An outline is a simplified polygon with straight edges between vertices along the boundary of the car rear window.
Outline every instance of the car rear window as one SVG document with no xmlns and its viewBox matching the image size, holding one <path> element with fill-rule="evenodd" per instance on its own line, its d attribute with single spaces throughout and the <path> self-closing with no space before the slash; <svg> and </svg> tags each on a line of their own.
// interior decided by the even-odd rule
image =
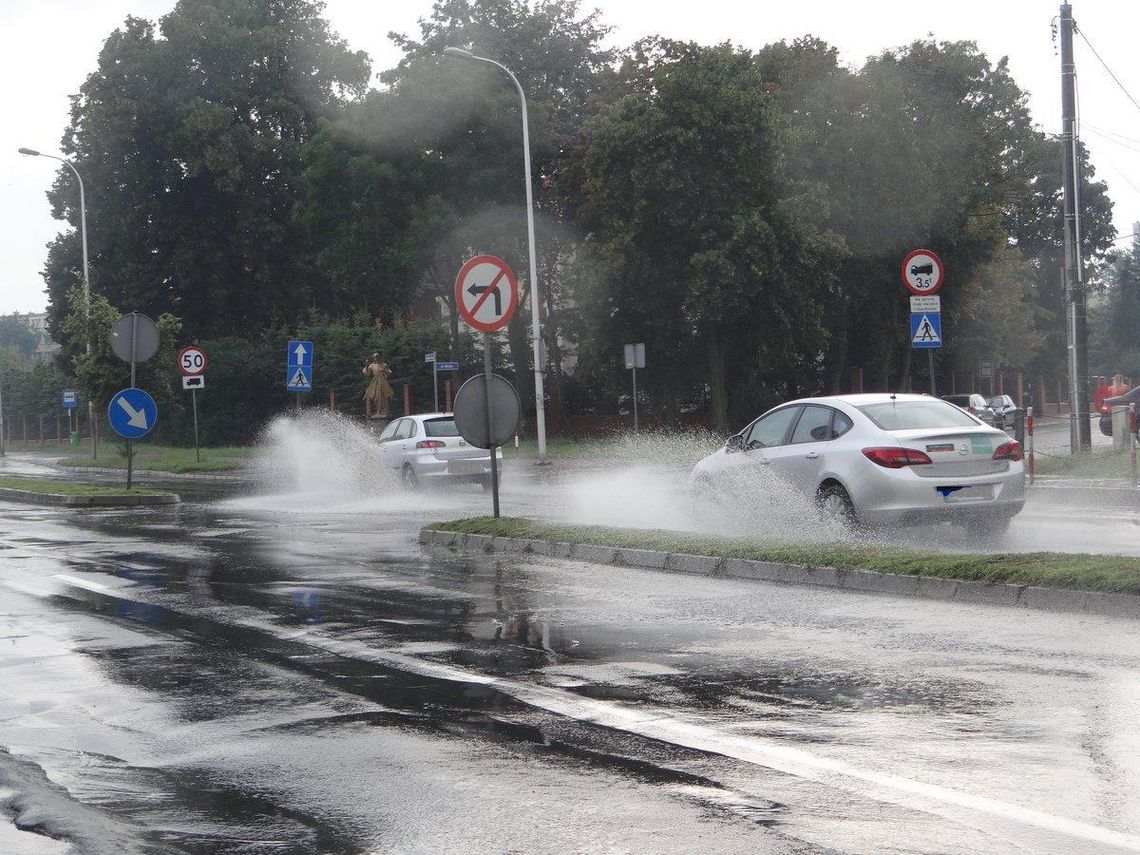
<svg viewBox="0 0 1140 855">
<path fill-rule="evenodd" d="M 977 422 L 965 412 L 952 404 L 932 399 L 928 401 L 904 401 L 888 402 L 864 405 L 857 408 L 877 426 L 887 431 L 898 430 L 957 427 L 977 427 Z"/>
<path fill-rule="evenodd" d="M 458 432 L 453 418 L 438 418 L 424 421 L 425 434 L 429 437 L 449 437 L 458 436 Z"/>
</svg>

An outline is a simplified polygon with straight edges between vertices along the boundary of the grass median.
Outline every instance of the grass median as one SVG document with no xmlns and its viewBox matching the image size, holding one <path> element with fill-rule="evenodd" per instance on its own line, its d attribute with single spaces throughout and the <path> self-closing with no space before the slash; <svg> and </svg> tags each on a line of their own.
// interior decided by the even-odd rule
<svg viewBox="0 0 1140 855">
<path fill-rule="evenodd" d="M 884 573 L 1107 592 L 1140 595 L 1140 558 L 1124 556 L 1046 553 L 951 554 L 869 544 L 825 543 L 811 544 L 732 537 L 722 537 L 667 531 L 544 523 L 520 518 L 475 517 L 456 521 L 431 523 L 428 529 L 621 548 L 649 549 L 667 552 L 854 570 L 871 570 Z"/>
<path fill-rule="evenodd" d="M 244 446 L 201 448 L 199 461 L 193 448 L 152 445 L 136 443 L 134 447 L 134 468 L 138 470 L 160 471 L 177 474 L 223 472 L 236 472 L 243 469 L 256 452 L 256 448 Z M 101 446 L 98 459 L 92 458 L 85 447 L 77 451 L 71 448 L 68 454 L 58 461 L 60 466 L 78 468 L 127 469 L 126 447 L 115 444 L 105 443 Z"/>
<path fill-rule="evenodd" d="M 10 477 L 0 477 L 0 489 L 11 489 L 46 495 L 79 496 L 157 496 L 174 495 L 168 491 L 145 488 L 133 488 L 129 489 L 119 486 L 109 486 L 85 484 L 25 477 Z"/>
</svg>

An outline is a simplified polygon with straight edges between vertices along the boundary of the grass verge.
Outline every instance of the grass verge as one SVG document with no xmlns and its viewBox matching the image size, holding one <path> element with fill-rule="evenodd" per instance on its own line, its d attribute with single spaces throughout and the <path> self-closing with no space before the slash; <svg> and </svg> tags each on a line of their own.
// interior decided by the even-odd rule
<svg viewBox="0 0 1140 855">
<path fill-rule="evenodd" d="M 197 460 L 194 448 L 187 448 L 140 444 L 136 443 L 134 447 L 134 469 L 168 472 L 178 474 L 201 472 L 221 472 L 241 470 L 257 450 L 246 446 L 207 448 L 202 448 L 200 452 L 201 460 Z M 81 453 L 73 453 L 58 462 L 63 467 L 85 467 L 115 469 L 127 469 L 126 447 L 105 442 L 101 447 L 98 459 L 91 458 L 84 448 Z"/>
<path fill-rule="evenodd" d="M 1073 478 L 1131 478 L 1130 452 L 1107 451 L 1075 456 L 1035 454 L 1035 467 L 1037 475 Z"/>
<path fill-rule="evenodd" d="M 48 495 L 85 496 L 164 495 L 173 495 L 168 491 L 145 488 L 135 488 L 127 489 L 123 487 L 82 484 L 70 482 L 46 480 L 34 478 L 8 477 L 0 477 L 0 488 L 7 488 Z"/>
<path fill-rule="evenodd" d="M 437 530 L 624 548 L 650 549 L 659 551 L 853 570 L 871 570 L 884 573 L 1120 593 L 1140 594 L 1140 557 L 1052 553 L 983 554 L 948 554 L 885 546 L 837 543 L 808 544 L 727 537 L 716 537 L 667 531 L 543 523 L 521 518 L 476 517 L 455 521 L 431 523 L 428 528 Z"/>
</svg>

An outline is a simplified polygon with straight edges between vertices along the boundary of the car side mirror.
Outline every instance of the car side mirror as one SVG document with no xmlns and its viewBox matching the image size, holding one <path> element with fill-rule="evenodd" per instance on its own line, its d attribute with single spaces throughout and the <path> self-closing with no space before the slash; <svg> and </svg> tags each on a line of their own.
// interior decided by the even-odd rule
<svg viewBox="0 0 1140 855">
<path fill-rule="evenodd" d="M 738 434 L 729 438 L 726 443 L 725 448 L 726 453 L 732 453 L 742 451 L 744 447 L 744 439 L 742 435 Z"/>
</svg>

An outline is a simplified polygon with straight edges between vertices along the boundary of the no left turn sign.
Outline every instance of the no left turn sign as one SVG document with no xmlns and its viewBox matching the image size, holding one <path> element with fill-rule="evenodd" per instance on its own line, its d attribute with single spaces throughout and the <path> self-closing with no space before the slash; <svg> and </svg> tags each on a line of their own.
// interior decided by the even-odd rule
<svg viewBox="0 0 1140 855">
<path fill-rule="evenodd" d="M 925 249 L 915 249 L 904 258 L 900 271 L 902 281 L 907 290 L 916 295 L 929 295 L 937 293 L 943 283 L 945 275 L 945 269 L 941 259 L 936 253 Z"/>
<path fill-rule="evenodd" d="M 481 331 L 490 333 L 500 329 L 508 323 L 518 304 L 518 288 L 516 278 L 506 263 L 497 257 L 489 255 L 479 255 L 466 262 L 460 270 L 455 281 L 455 296 L 458 312 L 468 324 Z"/>
</svg>

